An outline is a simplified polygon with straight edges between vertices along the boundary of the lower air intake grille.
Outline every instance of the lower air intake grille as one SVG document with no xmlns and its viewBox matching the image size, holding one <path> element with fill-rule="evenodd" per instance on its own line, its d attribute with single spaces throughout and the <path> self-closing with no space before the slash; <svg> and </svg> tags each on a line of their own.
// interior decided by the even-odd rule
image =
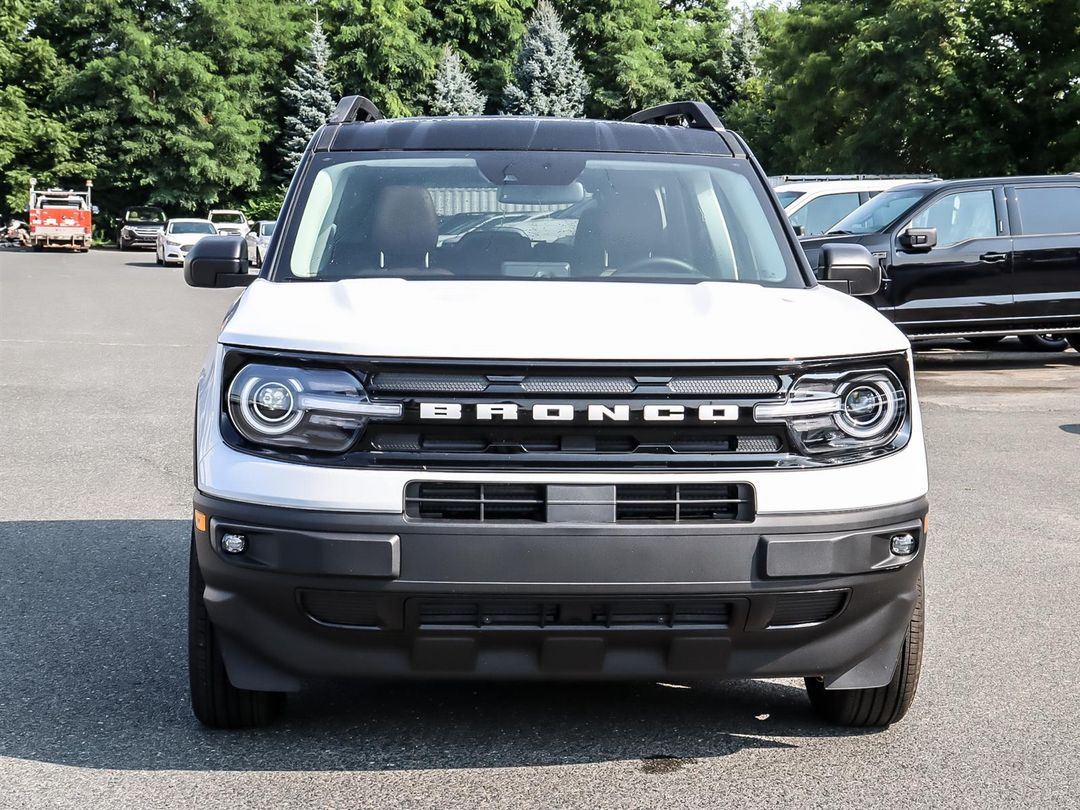
<svg viewBox="0 0 1080 810">
<path fill-rule="evenodd" d="M 663 523 L 672 524 L 747 522 L 754 520 L 755 510 L 752 486 L 745 484 L 639 484 L 562 486 L 537 484 L 446 482 L 410 482 L 405 491 L 406 516 L 412 520 L 430 521 L 563 523 L 570 522 L 599 523 Z"/>
<path fill-rule="evenodd" d="M 546 489 L 545 485 L 430 482 L 413 482 L 406 490 L 406 515 L 411 518 L 435 520 L 485 522 L 492 521 L 524 521 L 545 522 L 546 504 Z"/>
<path fill-rule="evenodd" d="M 846 590 L 788 594 L 779 596 L 769 627 L 793 626 L 807 624 L 821 623 L 837 615 L 843 606 L 847 596 Z"/>
<path fill-rule="evenodd" d="M 615 522 L 659 522 L 674 523 L 748 521 L 753 519 L 752 491 L 748 485 L 731 484 L 616 485 Z"/>
<path fill-rule="evenodd" d="M 413 599 L 408 609 L 412 624 L 420 627 L 471 628 L 494 627 L 528 629 L 551 627 L 577 628 L 642 627 L 726 627 L 730 622 L 732 607 L 730 602 L 718 599 L 668 600 L 642 598 L 607 602 L 553 597 L 537 599 L 495 599 L 484 601 L 437 599 Z"/>
</svg>

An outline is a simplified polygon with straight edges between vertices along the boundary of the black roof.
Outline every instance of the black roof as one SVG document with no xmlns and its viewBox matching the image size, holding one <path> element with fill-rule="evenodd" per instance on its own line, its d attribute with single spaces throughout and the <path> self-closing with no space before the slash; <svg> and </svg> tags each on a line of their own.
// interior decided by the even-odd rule
<svg viewBox="0 0 1080 810">
<path fill-rule="evenodd" d="M 735 156 L 725 137 L 710 129 L 585 119 L 543 118 L 509 116 L 463 116 L 457 117 L 406 118 L 329 124 L 316 140 L 318 149 L 336 151 L 367 150 L 401 150 L 424 151 L 456 150 L 563 151 L 697 154 Z"/>
<path fill-rule="evenodd" d="M 1076 185 L 1080 178 L 1075 174 L 1069 175 L 1034 175 L 1003 177 L 969 178 L 946 180 L 936 180 L 893 186 L 889 191 L 916 189 L 931 193 L 936 191 L 987 185 L 1044 184 L 1067 183 Z"/>
</svg>

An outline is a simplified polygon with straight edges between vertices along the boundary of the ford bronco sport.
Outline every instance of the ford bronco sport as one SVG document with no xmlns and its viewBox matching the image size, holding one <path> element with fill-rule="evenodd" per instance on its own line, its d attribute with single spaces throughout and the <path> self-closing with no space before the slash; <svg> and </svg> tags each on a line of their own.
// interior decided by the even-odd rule
<svg viewBox="0 0 1080 810">
<path fill-rule="evenodd" d="M 192 286 L 249 286 L 229 312 L 198 383 L 190 579 L 190 687 L 195 715 L 211 727 L 243 727 L 269 722 L 306 679 L 326 676 L 521 679 L 805 678 L 811 704 L 827 722 L 882 727 L 903 717 L 916 691 L 921 655 L 928 478 L 908 340 L 883 317 L 843 291 L 871 293 L 881 281 L 879 267 L 863 246 L 826 247 L 824 280 L 816 280 L 761 169 L 744 142 L 700 103 L 680 102 L 644 111 L 623 122 L 506 117 L 384 119 L 367 99 L 348 96 L 314 137 L 292 181 L 260 274 L 249 275 L 245 240 L 238 236 L 207 236 L 187 253 L 184 276 Z"/>
</svg>

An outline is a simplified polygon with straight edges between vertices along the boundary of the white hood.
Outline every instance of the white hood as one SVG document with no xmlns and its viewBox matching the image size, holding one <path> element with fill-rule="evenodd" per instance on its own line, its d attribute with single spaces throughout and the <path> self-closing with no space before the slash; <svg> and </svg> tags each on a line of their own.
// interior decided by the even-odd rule
<svg viewBox="0 0 1080 810">
<path fill-rule="evenodd" d="M 169 241 L 176 243 L 182 246 L 189 247 L 205 237 L 214 234 L 200 233 L 169 233 L 164 237 Z"/>
<path fill-rule="evenodd" d="M 219 337 L 223 344 L 373 357 L 588 360 L 784 360 L 901 351 L 909 346 L 907 339 L 879 313 L 863 302 L 828 288 L 796 289 L 770 288 L 748 283 L 665 284 L 661 283 L 364 279 L 329 282 L 274 283 L 259 278 L 247 289 Z"/>
</svg>

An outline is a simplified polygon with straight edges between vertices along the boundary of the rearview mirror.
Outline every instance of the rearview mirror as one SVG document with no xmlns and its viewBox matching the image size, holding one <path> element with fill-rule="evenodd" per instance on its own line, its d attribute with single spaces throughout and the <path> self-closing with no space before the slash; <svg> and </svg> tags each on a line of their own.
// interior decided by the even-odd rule
<svg viewBox="0 0 1080 810">
<path fill-rule="evenodd" d="M 822 246 L 818 268 L 820 277 L 827 282 L 836 282 L 829 285 L 839 288 L 854 296 L 864 296 L 876 294 L 881 287 L 882 277 L 880 265 L 867 248 L 861 244 L 832 243 Z"/>
<path fill-rule="evenodd" d="M 232 235 L 226 236 L 206 236 L 194 244 L 185 258 L 184 269 L 185 280 L 190 286 L 212 288 L 247 286 L 258 276 L 248 274 L 248 258 L 246 241 L 243 237 Z"/>
<path fill-rule="evenodd" d="M 500 203 L 509 204 L 557 205 L 567 205 L 582 201 L 585 195 L 583 183 L 573 182 L 566 185 L 549 185 L 505 184 L 500 187 L 498 199 Z"/>
<path fill-rule="evenodd" d="M 901 246 L 908 252 L 925 252 L 937 245 L 937 228 L 921 228 L 909 227 L 900 233 L 898 238 Z"/>
</svg>

